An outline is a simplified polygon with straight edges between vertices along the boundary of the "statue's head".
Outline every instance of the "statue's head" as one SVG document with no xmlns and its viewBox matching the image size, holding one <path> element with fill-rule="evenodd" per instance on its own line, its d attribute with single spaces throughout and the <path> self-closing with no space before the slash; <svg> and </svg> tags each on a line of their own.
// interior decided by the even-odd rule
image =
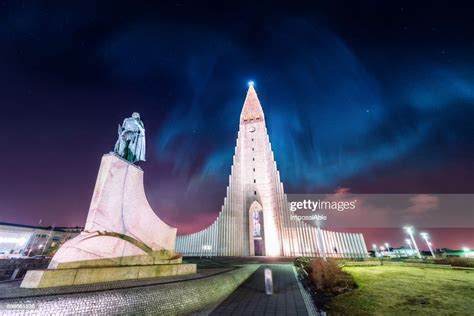
<svg viewBox="0 0 474 316">
<path fill-rule="evenodd" d="M 140 114 L 137 112 L 133 112 L 132 114 L 132 118 L 139 119 L 140 119 Z"/>
</svg>

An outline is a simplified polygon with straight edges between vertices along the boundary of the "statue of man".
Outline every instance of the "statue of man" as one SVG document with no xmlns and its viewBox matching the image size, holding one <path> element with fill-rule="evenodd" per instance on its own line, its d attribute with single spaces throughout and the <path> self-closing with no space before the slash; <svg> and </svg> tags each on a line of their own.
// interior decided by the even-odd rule
<svg viewBox="0 0 474 316">
<path fill-rule="evenodd" d="M 131 117 L 124 119 L 123 124 L 118 126 L 118 139 L 115 145 L 114 152 L 121 156 L 123 158 L 133 163 L 140 161 L 145 161 L 145 132 L 144 125 L 140 118 L 140 113 L 134 112 Z"/>
</svg>

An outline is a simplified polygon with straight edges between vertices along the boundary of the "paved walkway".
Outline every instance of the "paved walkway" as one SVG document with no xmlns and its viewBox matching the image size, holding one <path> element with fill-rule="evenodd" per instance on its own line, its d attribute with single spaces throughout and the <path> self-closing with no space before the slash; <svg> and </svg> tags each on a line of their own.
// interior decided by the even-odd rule
<svg viewBox="0 0 474 316">
<path fill-rule="evenodd" d="M 292 265 L 263 265 L 254 273 L 240 286 L 218 306 L 214 310 L 210 315 L 309 315 L 296 278 L 293 269 Z M 270 268 L 273 275 L 274 295 L 266 295 L 264 288 L 264 270 L 266 267 Z"/>
<path fill-rule="evenodd" d="M 156 285 L 183 282 L 187 282 L 191 280 L 199 279 L 213 276 L 233 270 L 233 268 L 228 267 L 226 268 L 214 268 L 200 269 L 196 274 L 188 275 L 174 276 L 133 280 L 129 280 L 117 281 L 93 284 L 89 284 L 46 288 L 28 289 L 30 288 L 20 288 L 21 280 L 8 281 L 0 282 L 0 305 L 4 300 L 22 298 L 42 297 L 52 295 L 60 295 L 95 292 L 111 290 L 117 290 L 131 288 L 144 287 L 152 285 Z"/>
<path fill-rule="evenodd" d="M 120 284 L 120 288 L 113 284 L 95 284 L 93 289 L 79 289 L 82 290 L 94 290 L 83 292 L 73 292 L 74 287 L 64 287 L 62 291 L 46 294 L 25 296 L 23 295 L 0 299 L 0 315 L 121 315 L 189 315 L 197 312 L 206 311 L 220 302 L 231 293 L 250 276 L 255 272 L 258 266 L 254 265 L 248 265 L 219 274 L 208 274 L 197 279 L 191 276 L 186 280 L 170 280 L 159 283 L 157 279 L 144 281 L 138 285 L 135 281 L 134 286 L 130 284 Z M 112 285 L 114 289 L 109 289 Z"/>
</svg>

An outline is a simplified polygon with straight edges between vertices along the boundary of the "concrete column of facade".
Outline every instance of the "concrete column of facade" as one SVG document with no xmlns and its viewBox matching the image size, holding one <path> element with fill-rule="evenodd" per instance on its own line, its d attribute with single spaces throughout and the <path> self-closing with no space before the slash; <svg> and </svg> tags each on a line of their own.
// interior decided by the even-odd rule
<svg viewBox="0 0 474 316">
<path fill-rule="evenodd" d="M 229 190 L 227 190 L 227 198 L 225 206 L 224 215 L 225 213 L 225 226 L 224 233 L 225 231 L 224 248 L 225 254 L 226 256 L 230 256 L 230 238 L 231 238 L 230 234 L 230 230 L 229 228 L 231 224 L 230 219 L 230 213 L 229 194 Z"/>
<path fill-rule="evenodd" d="M 356 243 L 359 255 L 359 257 L 364 257 L 364 249 L 361 242 L 360 237 L 358 234 L 353 234 L 355 243 Z"/>
<path fill-rule="evenodd" d="M 215 247 L 216 251 L 215 249 L 216 256 L 218 256 L 220 255 L 219 248 L 219 229 L 220 221 L 216 221 L 216 224 L 214 229 L 215 231 L 215 238 L 214 236 Z"/>
<path fill-rule="evenodd" d="M 349 234 L 349 238 L 351 245 L 353 254 L 353 258 L 359 258 L 361 255 L 361 251 L 357 241 L 357 235 L 353 233 L 351 233 Z"/>
<path fill-rule="evenodd" d="M 325 230 L 320 230 L 322 231 L 322 235 L 324 244 L 325 253 L 326 257 L 331 257 L 330 248 L 329 240 L 328 236 L 328 232 Z"/>
<path fill-rule="evenodd" d="M 338 252 L 336 253 L 335 249 L 337 246 L 336 241 L 335 232 L 331 231 L 330 233 L 331 237 L 332 247 L 331 247 L 333 255 L 333 257 L 338 257 Z"/>
<path fill-rule="evenodd" d="M 313 255 L 312 241 L 310 228 L 308 224 L 306 222 L 305 224 L 305 230 L 308 242 L 307 248 L 308 250 L 308 256 L 312 257 Z"/>
<path fill-rule="evenodd" d="M 343 233 L 341 232 L 336 233 L 338 234 L 340 242 L 340 252 L 339 257 L 344 258 L 348 257 L 347 256 L 347 251 L 344 238 L 345 237 Z"/>
<path fill-rule="evenodd" d="M 341 243 L 342 250 L 341 251 L 341 256 L 344 258 L 348 258 L 348 248 L 346 242 L 345 234 L 341 232 L 339 232 L 340 239 Z"/>
<path fill-rule="evenodd" d="M 363 234 L 359 233 L 358 235 L 360 236 L 361 243 L 363 248 L 364 256 L 364 257 L 368 257 L 368 252 L 366 244 L 364 239 Z"/>
<path fill-rule="evenodd" d="M 313 240 L 311 237 L 311 230 L 308 224 L 306 222 L 305 227 L 306 234 L 306 238 L 308 241 L 308 246 L 307 244 L 308 252 L 309 252 L 308 256 L 312 257 L 314 256 L 313 247 Z"/>
<path fill-rule="evenodd" d="M 352 246 L 350 242 L 350 234 L 348 233 L 344 233 L 343 231 L 342 236 L 343 236 L 343 240 L 345 247 L 345 257 L 348 258 L 352 258 L 353 256 L 353 251 Z"/>
<path fill-rule="evenodd" d="M 216 228 L 218 224 L 218 220 L 215 220 L 213 224 L 212 223 L 211 234 L 211 240 L 212 254 L 213 256 L 217 256 L 216 239 Z"/>
<path fill-rule="evenodd" d="M 216 222 L 215 222 L 211 225 L 210 232 L 210 236 L 211 256 L 215 256 L 215 248 L 214 244 L 215 238 L 215 228 Z"/>
<path fill-rule="evenodd" d="M 336 257 L 341 258 L 342 258 L 346 255 L 344 253 L 345 251 L 344 246 L 342 238 L 342 234 L 339 232 L 333 232 L 334 239 L 336 244 L 337 252 L 336 254 L 335 252 Z"/>
<path fill-rule="evenodd" d="M 192 237 L 191 235 L 187 235 L 187 254 L 190 255 L 192 254 Z"/>
<path fill-rule="evenodd" d="M 307 251 L 306 250 L 307 246 L 306 239 L 304 231 L 304 223 L 300 220 L 298 220 L 300 236 L 301 240 L 301 255 L 306 256 Z"/>
<path fill-rule="evenodd" d="M 326 230 L 326 234 L 328 241 L 328 256 L 330 257 L 334 257 L 334 246 L 332 238 L 332 234 L 333 235 L 331 231 Z"/>
<path fill-rule="evenodd" d="M 356 243 L 354 239 L 354 235 L 353 233 L 349 233 L 348 235 L 348 239 L 351 246 L 351 258 L 356 258 L 360 256 L 360 252 Z"/>
<path fill-rule="evenodd" d="M 346 238 L 346 234 L 342 232 L 339 233 L 343 250 L 342 251 L 342 257 L 347 258 L 349 257 L 349 249 Z"/>
<path fill-rule="evenodd" d="M 329 235 L 327 230 L 322 230 L 323 243 L 324 243 L 325 254 L 326 258 L 331 256 L 330 250 Z"/>
<path fill-rule="evenodd" d="M 297 223 L 298 240 L 299 242 L 299 256 L 305 255 L 304 254 L 304 247 L 305 247 L 304 243 L 304 239 L 302 230 L 301 225 L 301 221 L 299 220 L 294 221 Z"/>
<path fill-rule="evenodd" d="M 285 224 L 282 209 L 283 211 L 283 207 L 279 188 L 278 177 L 278 171 L 276 171 L 276 175 L 273 181 L 273 186 L 275 187 L 276 193 L 275 201 L 279 219 L 279 231 L 281 243 L 281 247 L 282 255 L 285 256 L 286 252 L 286 233 L 284 229 Z"/>
<path fill-rule="evenodd" d="M 331 248 L 334 255 L 334 257 L 338 257 L 338 251 L 336 254 L 335 248 L 337 248 L 336 237 L 336 232 L 331 231 L 330 233 L 331 237 L 332 244 L 332 248 Z"/>
<path fill-rule="evenodd" d="M 317 255 L 316 239 L 315 236 L 315 228 L 313 226 L 309 226 L 311 227 L 308 227 L 309 232 L 311 241 L 311 243 L 312 257 L 316 257 Z"/>
<path fill-rule="evenodd" d="M 222 246 L 223 227 L 222 220 L 223 222 L 223 205 L 221 208 L 220 216 L 219 214 L 218 220 L 219 224 L 218 225 L 219 232 L 218 237 L 218 256 L 222 256 L 223 255 Z"/>
<path fill-rule="evenodd" d="M 356 258 L 360 257 L 360 250 L 356 241 L 356 235 L 353 233 L 349 233 L 347 234 L 349 245 L 350 243 L 351 251 L 351 258 Z"/>
<path fill-rule="evenodd" d="M 227 232 L 226 241 L 226 256 L 231 256 L 231 238 L 232 240 L 231 230 L 232 222 L 231 215 L 230 192 L 230 187 L 229 189 L 228 197 L 227 201 L 226 218 L 227 223 L 226 226 L 226 234 Z"/>
<path fill-rule="evenodd" d="M 307 236 L 306 227 L 306 226 L 304 222 L 301 222 L 301 227 L 304 239 L 304 255 L 307 256 L 309 255 L 309 240 Z"/>
<path fill-rule="evenodd" d="M 291 257 L 295 251 L 294 248 L 293 232 L 292 231 L 290 218 L 291 214 L 289 211 L 288 204 L 288 200 L 286 195 L 284 195 L 284 203 L 286 203 L 286 204 L 285 208 L 288 210 L 285 215 L 285 217 L 287 224 L 287 229 L 288 239 L 290 255 Z M 283 183 L 282 185 L 282 192 L 283 190 Z"/>
<path fill-rule="evenodd" d="M 317 234 L 316 227 L 312 226 L 314 227 L 311 227 L 311 238 L 313 238 L 313 249 L 314 257 L 316 257 L 320 255 L 319 253 L 318 238 Z"/>
<path fill-rule="evenodd" d="M 234 203 L 233 184 L 233 180 L 231 176 L 229 176 L 229 193 L 230 191 L 229 198 L 229 218 L 230 222 L 229 227 L 229 236 L 230 234 L 229 243 L 229 252 L 231 256 L 235 256 L 235 242 L 236 236 L 235 231 L 234 210 L 234 206 L 233 201 Z M 234 168 L 235 167 L 231 166 L 231 173 L 233 176 L 234 172 Z"/>
<path fill-rule="evenodd" d="M 325 259 L 324 244 L 323 246 L 321 235 L 321 230 L 318 225 L 315 230 L 316 243 L 317 249 L 317 256 L 321 257 L 321 258 Z"/>
</svg>

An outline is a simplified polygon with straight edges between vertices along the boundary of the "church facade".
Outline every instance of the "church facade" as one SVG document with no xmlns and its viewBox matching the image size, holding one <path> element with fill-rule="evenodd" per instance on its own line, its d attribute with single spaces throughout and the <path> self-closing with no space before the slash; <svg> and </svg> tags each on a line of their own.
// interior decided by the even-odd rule
<svg viewBox="0 0 474 316">
<path fill-rule="evenodd" d="M 196 233 L 177 236 L 175 249 L 185 256 L 316 256 L 341 257 L 367 257 L 367 249 L 362 234 L 335 232 L 325 230 L 291 218 L 288 203 L 274 157 L 266 127 L 264 113 L 254 87 L 250 84 L 241 113 L 236 147 L 223 206 L 216 220 L 207 228 Z"/>
</svg>

